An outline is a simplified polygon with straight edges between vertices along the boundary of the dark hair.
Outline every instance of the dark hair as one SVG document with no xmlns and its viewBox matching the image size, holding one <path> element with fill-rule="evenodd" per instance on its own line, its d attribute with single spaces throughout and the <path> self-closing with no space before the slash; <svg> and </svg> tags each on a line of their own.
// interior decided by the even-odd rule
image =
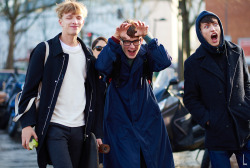
<svg viewBox="0 0 250 168">
<path fill-rule="evenodd" d="M 131 25 L 127 31 L 127 35 L 132 38 L 136 37 L 135 34 L 137 31 L 136 32 L 135 21 L 130 19 L 129 19 L 127 20 L 126 20 L 122 23 L 127 23 L 131 24 Z"/>
<path fill-rule="evenodd" d="M 107 39 L 106 38 L 101 36 L 101 37 L 96 38 L 92 43 L 92 47 L 91 45 L 92 50 L 93 50 L 97 43 L 102 40 L 103 42 L 104 40 L 107 44 Z"/>
<path fill-rule="evenodd" d="M 216 19 L 218 22 L 218 20 L 215 16 L 211 15 L 207 15 L 205 16 L 201 19 L 199 25 L 200 23 L 199 28 L 201 24 L 202 23 L 214 23 L 213 19 Z"/>
</svg>

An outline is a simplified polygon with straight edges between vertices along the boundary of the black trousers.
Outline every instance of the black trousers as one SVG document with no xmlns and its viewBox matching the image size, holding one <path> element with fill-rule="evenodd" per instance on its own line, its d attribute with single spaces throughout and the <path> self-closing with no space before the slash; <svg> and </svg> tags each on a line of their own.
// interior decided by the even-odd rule
<svg viewBox="0 0 250 168">
<path fill-rule="evenodd" d="M 46 143 L 48 152 L 54 168 L 78 168 L 80 160 L 82 154 L 84 138 L 84 127 L 86 126 L 76 127 L 69 127 L 62 125 L 54 123 L 51 123 L 49 127 L 46 139 Z"/>
</svg>

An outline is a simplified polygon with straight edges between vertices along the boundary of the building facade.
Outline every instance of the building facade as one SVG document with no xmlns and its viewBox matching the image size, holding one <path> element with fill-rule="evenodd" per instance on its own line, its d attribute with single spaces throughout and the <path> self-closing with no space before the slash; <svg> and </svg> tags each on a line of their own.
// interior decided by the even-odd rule
<svg viewBox="0 0 250 168">
<path fill-rule="evenodd" d="M 206 10 L 210 11 L 218 15 L 221 20 L 223 25 L 224 33 L 226 36 L 226 38 L 234 43 L 239 45 L 243 48 L 246 58 L 248 64 L 250 67 L 250 20 L 249 22 L 250 14 L 250 0 L 205 0 L 206 6 Z"/>
</svg>

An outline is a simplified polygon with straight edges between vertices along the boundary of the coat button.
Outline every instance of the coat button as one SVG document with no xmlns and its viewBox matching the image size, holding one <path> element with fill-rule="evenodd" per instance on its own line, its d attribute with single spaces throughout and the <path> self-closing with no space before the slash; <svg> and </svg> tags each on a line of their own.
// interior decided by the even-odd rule
<svg viewBox="0 0 250 168">
<path fill-rule="evenodd" d="M 226 125 L 226 128 L 229 128 L 229 125 Z"/>
<path fill-rule="evenodd" d="M 238 106 L 241 106 L 241 103 L 239 103 Z"/>
<path fill-rule="evenodd" d="M 234 86 L 237 88 L 240 86 L 238 85 Z"/>
<path fill-rule="evenodd" d="M 221 89 L 218 93 L 221 94 L 222 94 L 222 93 Z"/>
</svg>

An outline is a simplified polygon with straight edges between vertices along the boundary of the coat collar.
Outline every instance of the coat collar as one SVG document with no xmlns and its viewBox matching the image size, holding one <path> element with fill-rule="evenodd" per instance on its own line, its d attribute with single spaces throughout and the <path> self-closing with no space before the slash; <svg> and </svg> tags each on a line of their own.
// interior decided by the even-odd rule
<svg viewBox="0 0 250 168">
<path fill-rule="evenodd" d="M 138 52 L 136 57 L 135 58 L 132 66 L 131 73 L 132 74 L 138 70 L 143 63 L 144 59 L 144 56 L 146 53 L 147 52 L 144 46 L 145 45 L 141 45 L 139 52 Z M 127 65 L 129 66 L 128 63 L 127 58 L 123 51 L 122 52 L 122 56 L 121 61 Z"/>
<path fill-rule="evenodd" d="M 241 53 L 240 52 L 239 48 L 234 44 L 230 42 L 226 42 L 226 48 L 227 46 L 226 50 L 228 57 L 228 72 L 227 81 L 228 85 L 227 89 L 228 97 L 227 95 L 228 99 L 228 103 L 230 101 L 232 93 L 233 82 L 235 75 L 236 69 L 238 65 L 238 61 Z"/>
<path fill-rule="evenodd" d="M 141 47 L 137 55 L 135 60 L 134 61 L 131 71 L 131 73 L 134 73 L 135 72 L 140 68 L 144 61 L 144 56 L 147 52 L 145 47 L 143 46 L 145 45 L 141 45 Z"/>
<path fill-rule="evenodd" d="M 52 46 L 50 46 L 54 49 L 51 51 L 53 54 L 53 56 L 62 55 L 63 55 L 64 52 L 63 51 L 60 41 L 59 37 L 60 37 L 62 33 L 60 33 L 52 39 Z M 90 51 L 79 37 L 77 37 L 77 39 L 80 43 L 87 59 L 91 59 L 92 57 L 91 51 Z"/>
<path fill-rule="evenodd" d="M 230 42 L 226 41 L 226 50 L 228 57 L 229 66 L 233 67 L 228 69 L 232 70 L 228 73 L 230 73 L 230 77 L 231 75 L 232 77 L 233 73 L 232 71 L 234 71 L 238 63 L 239 55 L 240 57 L 241 52 L 238 47 L 234 44 Z"/>
<path fill-rule="evenodd" d="M 223 72 L 221 71 L 216 63 L 210 55 L 212 53 L 208 53 L 203 47 L 204 46 L 200 46 L 197 50 L 197 54 L 198 52 L 196 59 L 203 59 L 200 66 L 205 69 L 212 73 L 220 79 L 225 83 Z M 238 61 L 240 55 L 240 51 L 237 46 L 230 42 L 226 41 L 225 42 L 226 46 L 226 50 L 225 54 L 227 55 L 228 61 L 228 73 L 227 80 L 228 78 L 231 82 L 233 80 L 234 74 Z"/>
<path fill-rule="evenodd" d="M 205 69 L 210 72 L 216 76 L 225 83 L 226 82 L 224 76 L 223 72 L 221 71 L 219 67 L 216 63 L 212 57 L 206 54 L 207 55 L 203 55 L 205 56 L 204 59 L 200 65 L 203 69 Z"/>
<path fill-rule="evenodd" d="M 131 73 L 133 73 L 142 65 L 144 60 L 144 56 L 147 52 L 145 46 L 146 45 L 141 45 L 139 52 L 138 52 L 136 57 L 135 58 L 132 66 Z M 119 44 L 111 43 L 115 46 L 114 48 L 116 53 L 120 55 L 121 57 L 121 62 L 127 66 L 129 67 L 129 66 L 126 55 L 125 54 L 122 49 L 122 48 Z"/>
</svg>

